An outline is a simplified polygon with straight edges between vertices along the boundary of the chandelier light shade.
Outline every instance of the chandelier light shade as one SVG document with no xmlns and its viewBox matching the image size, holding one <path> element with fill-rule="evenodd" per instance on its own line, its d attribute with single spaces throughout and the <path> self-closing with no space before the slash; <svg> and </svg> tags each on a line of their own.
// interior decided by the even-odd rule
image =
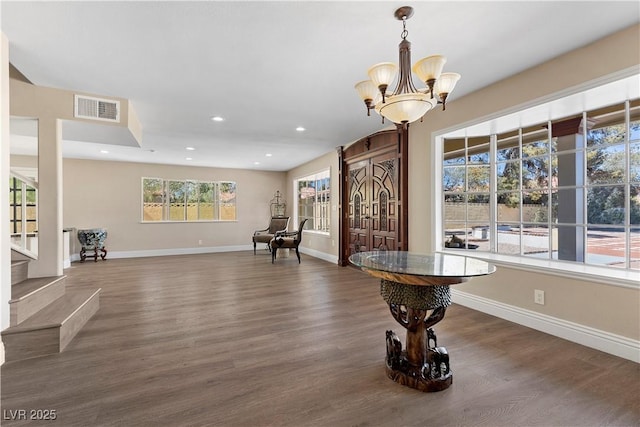
<svg viewBox="0 0 640 427">
<path fill-rule="evenodd" d="M 406 38 L 408 34 L 406 27 L 406 22 L 413 14 L 413 7 L 405 6 L 396 10 L 395 17 L 403 22 L 402 40 L 399 45 L 399 66 L 393 63 L 385 62 L 377 64 L 369 68 L 368 73 L 370 80 L 363 81 L 356 84 L 355 88 L 367 107 L 367 116 L 372 108 L 385 119 L 404 126 L 421 118 L 439 103 L 446 107 L 446 100 L 453 90 L 457 82 L 460 78 L 460 74 L 442 72 L 447 59 L 441 55 L 434 55 L 421 59 L 412 68 L 410 52 L 411 44 Z M 411 70 L 425 84 L 426 88 L 416 88 L 413 82 Z M 388 89 L 394 81 L 398 82 L 392 93 Z"/>
<path fill-rule="evenodd" d="M 395 123 L 401 124 L 406 123 L 411 123 L 419 119 L 438 104 L 436 98 L 431 98 L 429 94 L 416 92 L 417 93 L 406 93 L 397 95 L 387 98 L 386 102 L 380 102 L 375 106 L 375 110 L 382 116 Z"/>
<path fill-rule="evenodd" d="M 446 98 L 453 90 L 458 81 L 462 77 L 457 73 L 442 73 L 439 79 L 436 80 L 435 87 L 435 91 L 441 99 L 443 104 L 443 111 L 446 107 Z"/>
<path fill-rule="evenodd" d="M 368 75 L 371 80 L 374 84 L 379 90 L 382 96 L 382 100 L 384 101 L 386 90 L 389 85 L 391 85 L 396 78 L 398 70 L 398 66 L 396 64 L 389 62 L 383 62 L 375 65 L 369 68 Z"/>
<path fill-rule="evenodd" d="M 355 89 L 356 89 L 359 95 L 364 101 L 367 106 L 367 114 L 369 117 L 371 108 L 375 105 L 374 100 L 377 96 L 381 97 L 380 93 L 376 85 L 370 80 L 366 80 L 360 82 L 355 85 Z"/>
<path fill-rule="evenodd" d="M 426 83 L 432 96 L 433 86 L 435 82 L 441 74 L 447 59 L 441 55 L 433 55 L 419 60 L 412 68 L 413 72 L 417 75 L 420 80 Z"/>
</svg>

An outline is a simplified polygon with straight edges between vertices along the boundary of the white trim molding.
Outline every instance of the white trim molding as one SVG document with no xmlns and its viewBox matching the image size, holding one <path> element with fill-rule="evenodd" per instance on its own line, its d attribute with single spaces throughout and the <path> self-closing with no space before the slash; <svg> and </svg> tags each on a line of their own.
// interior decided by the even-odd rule
<svg viewBox="0 0 640 427">
<path fill-rule="evenodd" d="M 110 251 L 107 255 L 107 259 L 151 257 L 164 256 L 179 255 L 202 254 L 207 253 L 230 252 L 250 250 L 254 250 L 252 245 L 237 245 L 235 246 L 203 247 L 187 248 L 174 248 L 147 250 L 127 251 Z M 71 261 L 80 261 L 80 257 L 79 254 L 71 254 Z"/>
<path fill-rule="evenodd" d="M 451 294 L 454 303 L 543 332 L 638 363 L 640 363 L 640 341 L 635 340 L 572 322 L 492 300 L 482 297 L 452 289 Z"/>
<path fill-rule="evenodd" d="M 183 255 L 212 253 L 246 251 L 253 251 L 253 245 L 236 245 L 234 246 L 202 247 L 186 248 L 173 248 L 149 250 L 127 251 L 110 251 L 107 255 L 107 259 L 152 257 L 162 256 Z M 300 246 L 298 250 L 302 253 L 336 264 L 338 263 L 338 259 L 337 255 L 333 255 Z M 71 261 L 80 261 L 80 254 L 71 254 Z"/>
<path fill-rule="evenodd" d="M 299 252 L 312 256 L 337 265 L 338 263 L 338 255 L 333 255 L 304 247 L 300 245 Z"/>
</svg>

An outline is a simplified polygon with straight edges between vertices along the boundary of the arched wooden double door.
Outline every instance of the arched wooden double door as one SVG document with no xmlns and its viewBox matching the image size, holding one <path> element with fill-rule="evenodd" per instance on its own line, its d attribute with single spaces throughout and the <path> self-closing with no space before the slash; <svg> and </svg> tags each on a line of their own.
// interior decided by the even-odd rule
<svg viewBox="0 0 640 427">
<path fill-rule="evenodd" d="M 341 160 L 342 170 L 342 197 L 341 252 L 340 263 L 345 266 L 351 253 L 383 249 L 392 250 L 407 250 L 407 193 L 406 172 L 407 132 L 400 129 L 376 134 L 357 142 L 343 151 Z"/>
</svg>

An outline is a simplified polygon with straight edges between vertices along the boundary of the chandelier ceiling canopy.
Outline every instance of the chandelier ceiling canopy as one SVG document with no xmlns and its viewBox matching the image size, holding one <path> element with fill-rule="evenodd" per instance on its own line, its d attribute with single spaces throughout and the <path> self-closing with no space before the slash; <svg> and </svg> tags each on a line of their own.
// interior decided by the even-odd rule
<svg viewBox="0 0 640 427">
<path fill-rule="evenodd" d="M 402 40 L 399 45 L 399 66 L 390 62 L 379 63 L 369 68 L 368 73 L 370 79 L 357 83 L 355 88 L 367 107 L 367 116 L 372 108 L 383 117 L 397 124 L 405 125 L 421 118 L 438 104 L 442 104 L 444 111 L 446 104 L 446 100 L 460 78 L 460 74 L 454 73 L 442 73 L 447 58 L 441 55 L 434 55 L 421 59 L 411 67 L 411 44 L 407 39 L 406 21 L 413 15 L 413 7 L 405 6 L 396 10 L 394 16 L 403 22 Z M 413 83 L 412 70 L 426 86 L 425 88 L 416 88 Z M 397 84 L 393 92 L 389 93 L 387 89 L 397 79 Z"/>
</svg>

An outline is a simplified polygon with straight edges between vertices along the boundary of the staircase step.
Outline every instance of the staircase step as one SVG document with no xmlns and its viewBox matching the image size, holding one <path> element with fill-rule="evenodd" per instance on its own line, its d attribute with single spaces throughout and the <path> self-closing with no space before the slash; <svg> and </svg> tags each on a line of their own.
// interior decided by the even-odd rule
<svg viewBox="0 0 640 427">
<path fill-rule="evenodd" d="M 5 348 L 5 357 L 7 362 L 26 359 L 61 352 L 85 324 L 99 309 L 99 296 L 101 289 L 95 290 L 69 290 L 62 296 L 19 325 L 10 327 L 2 332 L 2 338 Z"/>
<path fill-rule="evenodd" d="M 28 278 L 28 268 L 29 260 L 20 260 L 16 261 L 11 261 L 11 284 L 13 285 L 22 282 Z"/>
<path fill-rule="evenodd" d="M 10 306 L 10 326 L 15 326 L 21 323 L 31 316 L 65 294 L 65 288 L 66 276 L 56 276 L 52 277 L 47 277 L 27 279 L 11 287 L 12 298 L 9 302 Z"/>
</svg>

